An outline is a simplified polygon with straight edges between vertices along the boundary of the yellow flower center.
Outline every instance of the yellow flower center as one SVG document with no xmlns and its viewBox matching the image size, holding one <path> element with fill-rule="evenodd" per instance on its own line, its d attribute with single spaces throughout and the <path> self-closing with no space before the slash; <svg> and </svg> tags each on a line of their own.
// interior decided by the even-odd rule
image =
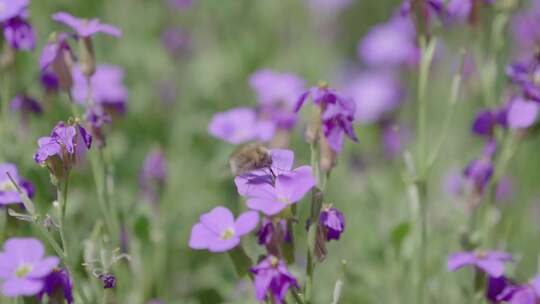
<svg viewBox="0 0 540 304">
<path fill-rule="evenodd" d="M 221 238 L 223 240 L 228 240 L 234 237 L 235 233 L 233 229 L 232 228 L 228 228 L 222 233 Z"/>
<path fill-rule="evenodd" d="M 19 266 L 15 273 L 16 276 L 20 278 L 25 276 L 32 271 L 32 267 L 31 266 L 26 264 L 23 264 Z"/>
<path fill-rule="evenodd" d="M 476 257 L 480 259 L 483 259 L 487 257 L 487 253 L 485 251 L 479 250 L 475 252 Z"/>
<path fill-rule="evenodd" d="M 11 191 L 16 191 L 16 189 L 13 184 L 10 180 L 6 180 L 6 181 L 0 183 L 0 191 L 8 192 Z"/>
<path fill-rule="evenodd" d="M 322 81 L 322 80 L 318 82 L 317 87 L 321 89 L 325 89 L 329 87 L 329 83 L 326 81 Z"/>
</svg>

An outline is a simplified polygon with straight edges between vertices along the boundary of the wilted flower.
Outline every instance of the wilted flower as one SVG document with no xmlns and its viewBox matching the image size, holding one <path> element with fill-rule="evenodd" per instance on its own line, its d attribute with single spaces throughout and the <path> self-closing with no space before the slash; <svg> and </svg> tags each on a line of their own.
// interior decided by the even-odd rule
<svg viewBox="0 0 540 304">
<path fill-rule="evenodd" d="M 364 123 L 372 123 L 381 120 L 386 115 L 397 108 L 401 103 L 404 94 L 397 79 L 391 73 L 378 71 L 369 71 L 358 76 L 347 85 L 344 91 L 353 98 L 356 104 L 356 109 L 354 117 L 355 122 Z"/>
<path fill-rule="evenodd" d="M 2 282 L 1 291 L 5 297 L 29 296 L 38 294 L 42 289 L 44 285 L 43 279 L 48 276 L 59 263 L 59 258 L 52 256 L 44 257 L 44 248 L 42 244 L 39 240 L 31 238 L 12 238 L 7 240 L 4 244 L 3 250 L 0 254 L 0 281 Z"/>
<path fill-rule="evenodd" d="M 263 260 L 257 265 L 251 268 L 250 270 L 255 276 L 254 283 L 256 299 L 260 301 L 264 301 L 267 294 L 273 299 L 274 303 L 281 304 L 284 300 L 289 288 L 300 288 L 295 278 L 288 270 L 285 263 L 274 256 L 270 255 Z"/>
<path fill-rule="evenodd" d="M 20 50 L 33 50 L 35 47 L 36 40 L 33 28 L 27 21 L 20 17 L 16 17 L 9 20 L 4 23 L 4 35 L 5 39 L 13 49 Z"/>
<path fill-rule="evenodd" d="M 265 217 L 262 222 L 260 229 L 257 231 L 258 243 L 261 245 L 269 245 L 272 243 L 281 243 L 284 241 L 291 242 L 291 236 L 287 228 L 287 221 L 283 219 L 278 220 L 274 223 L 270 218 Z"/>
<path fill-rule="evenodd" d="M 112 36 L 116 37 L 120 37 L 122 34 L 121 30 L 111 25 L 101 23 L 98 19 L 83 19 L 77 18 L 65 12 L 59 12 L 52 15 L 53 20 L 64 24 L 72 28 L 76 32 L 78 36 L 86 38 L 98 33 L 103 33 Z"/>
<path fill-rule="evenodd" d="M 275 132 L 275 125 L 268 121 L 262 121 L 257 118 L 257 114 L 253 109 L 241 107 L 242 108 L 236 108 L 228 111 L 215 114 L 208 127 L 208 130 L 211 135 L 232 144 L 240 144 L 251 141 L 256 140 L 264 142 L 269 141 L 273 136 Z"/>
<path fill-rule="evenodd" d="M 91 97 L 96 104 L 103 107 L 107 110 L 117 113 L 122 114 L 126 111 L 126 104 L 128 96 L 128 92 L 124 84 L 124 72 L 121 68 L 116 66 L 102 64 L 104 65 L 97 65 L 95 73 L 90 77 Z M 81 105 L 85 105 L 88 94 L 88 83 L 87 79 L 83 74 L 79 65 L 75 65 L 72 71 L 74 80 L 72 91 L 73 99 Z"/>
<path fill-rule="evenodd" d="M 259 216 L 257 212 L 251 211 L 244 212 L 235 220 L 230 210 L 224 207 L 216 207 L 209 212 L 201 215 L 200 222 L 193 226 L 189 242 L 189 246 L 193 249 L 206 249 L 212 252 L 222 252 L 227 251 L 237 246 L 240 242 L 240 237 L 249 233 L 256 228 L 259 220 Z"/>
<path fill-rule="evenodd" d="M 85 119 L 90 127 L 92 136 L 93 136 L 93 141 L 97 144 L 98 148 L 103 148 L 105 145 L 105 135 L 103 130 L 104 124 L 110 124 L 112 120 L 111 118 L 100 105 L 93 105 L 88 107 L 85 114 Z"/>
<path fill-rule="evenodd" d="M 70 47 L 67 42 L 68 34 L 61 33 L 51 35 L 47 44 L 43 49 L 39 60 L 39 64 L 43 75 L 43 74 L 48 75 L 44 83 L 46 88 L 55 89 L 55 86 L 59 86 L 62 90 L 70 90 L 73 83 L 71 72 L 71 68 L 73 60 L 73 55 Z"/>
<path fill-rule="evenodd" d="M 358 141 L 352 125 L 356 109 L 356 105 L 352 99 L 341 94 L 335 90 L 328 87 L 325 83 L 321 83 L 318 87 L 313 87 L 301 95 L 297 102 L 295 110 L 298 112 L 310 95 L 313 103 L 321 108 L 321 118 L 322 132 L 333 152 L 339 153 L 342 148 L 344 134 L 354 141 Z"/>
<path fill-rule="evenodd" d="M 60 303 L 63 303 L 64 300 L 69 304 L 73 303 L 73 293 L 72 295 L 73 284 L 69 274 L 66 269 L 61 268 L 57 269 L 54 269 L 49 275 L 44 278 L 44 284 L 42 289 L 38 295 L 38 299 L 42 299 L 46 293 L 50 299 L 54 299 Z"/>
<path fill-rule="evenodd" d="M 32 198 L 34 194 L 34 189 L 33 184 L 19 176 L 16 166 L 14 164 L 6 163 L 2 163 L 0 166 L 0 205 L 6 205 L 11 204 L 22 203 L 22 200 L 17 190 L 9 178 L 10 175 L 25 194 L 29 197 Z"/>
<path fill-rule="evenodd" d="M 57 178 L 62 178 L 70 169 L 82 156 L 91 145 L 92 139 L 91 135 L 78 123 L 68 124 L 60 121 L 53 129 L 49 137 L 41 137 L 38 141 L 39 148 L 34 156 L 34 160 L 39 164 L 43 166 L 47 166 L 53 175 Z"/>
<path fill-rule="evenodd" d="M 420 52 L 416 42 L 416 31 L 414 25 L 409 18 L 405 18 L 400 16 L 395 16 L 388 22 L 377 25 L 370 30 L 366 36 L 362 39 L 358 45 L 357 51 L 360 58 L 367 64 L 371 66 L 387 66 L 412 65 L 418 62 Z"/>
<path fill-rule="evenodd" d="M 512 256 L 506 252 L 494 251 L 476 251 L 472 252 L 460 252 L 452 254 L 448 257 L 447 266 L 449 271 L 454 271 L 468 265 L 474 266 L 491 276 L 497 278 L 503 275 L 505 267 L 504 264 L 513 261 Z"/>
<path fill-rule="evenodd" d="M 342 212 L 336 208 L 328 206 L 321 210 L 319 218 L 319 224 L 323 229 L 325 233 L 326 237 L 326 241 L 335 240 L 339 240 L 341 235 L 344 231 L 345 227 L 345 218 Z"/>
<path fill-rule="evenodd" d="M 139 175 L 139 182 L 142 192 L 143 196 L 152 203 L 156 203 L 158 199 L 158 193 L 160 189 L 165 183 L 167 175 L 166 159 L 161 149 L 155 149 L 146 156 L 143 167 Z"/>
</svg>

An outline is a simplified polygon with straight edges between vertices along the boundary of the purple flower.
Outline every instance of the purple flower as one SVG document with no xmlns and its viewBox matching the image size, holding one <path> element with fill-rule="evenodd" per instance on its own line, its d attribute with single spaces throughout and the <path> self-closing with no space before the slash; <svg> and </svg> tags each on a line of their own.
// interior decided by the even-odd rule
<svg viewBox="0 0 540 304">
<path fill-rule="evenodd" d="M 51 256 L 44 257 L 44 247 L 40 241 L 32 238 L 12 238 L 7 240 L 4 244 L 3 250 L 0 254 L 0 280 L 2 284 L 1 289 L 2 294 L 7 297 L 28 296 L 35 295 L 41 291 L 44 285 L 43 279 L 50 274 L 59 263 L 59 258 Z"/>
<path fill-rule="evenodd" d="M 390 73 L 378 71 L 372 71 L 361 74 L 348 84 L 345 90 L 346 94 L 352 96 L 356 104 L 355 121 L 362 123 L 372 123 L 380 120 L 387 114 L 394 110 L 400 105 L 403 98 L 403 92 L 397 79 Z"/>
<path fill-rule="evenodd" d="M 153 203 L 157 202 L 159 189 L 164 186 L 167 175 L 166 160 L 162 150 L 160 149 L 155 149 L 146 156 L 145 160 L 144 165 L 139 175 L 139 183 L 144 197 Z"/>
<path fill-rule="evenodd" d="M 2 163 L 0 166 L 0 205 L 4 205 L 22 203 L 22 200 L 17 190 L 9 178 L 8 174 L 12 177 L 17 184 L 18 184 L 28 197 L 32 198 L 34 194 L 34 189 L 33 184 L 19 176 L 16 166 L 14 164 L 6 163 Z"/>
<path fill-rule="evenodd" d="M 451 0 L 447 2 L 446 11 L 449 22 L 462 23 L 469 21 L 472 16 L 473 18 L 473 11 L 475 3 L 474 4 L 475 0 Z M 493 4 L 495 0 L 485 0 L 479 1 L 478 5 L 482 4 Z"/>
<path fill-rule="evenodd" d="M 293 239 L 287 228 L 287 221 L 283 219 L 280 219 L 275 222 L 271 219 L 265 217 L 263 220 L 260 228 L 257 232 L 258 244 L 267 246 L 271 245 L 275 243 L 289 242 Z"/>
<path fill-rule="evenodd" d="M 296 104 L 295 111 L 299 111 L 302 106 L 310 95 L 313 103 L 321 108 L 321 115 L 322 131 L 331 149 L 335 152 L 340 152 L 342 148 L 344 134 L 354 141 L 358 141 L 352 124 L 356 110 L 356 106 L 354 102 L 351 98 L 347 97 L 328 87 L 326 84 L 323 83 L 316 87 L 313 87 L 301 95 Z"/>
<path fill-rule="evenodd" d="M 99 33 L 103 33 L 112 36 L 116 37 L 120 37 L 122 34 L 121 30 L 111 25 L 106 24 L 102 24 L 98 19 L 89 19 L 91 20 L 77 18 L 65 12 L 59 12 L 52 15 L 53 20 L 64 24 L 72 28 L 76 32 L 78 36 L 85 38 L 90 37 L 95 34 Z"/>
<path fill-rule="evenodd" d="M 264 301 L 268 293 L 272 299 L 274 303 L 281 304 L 284 300 L 289 288 L 300 288 L 295 278 L 288 270 L 285 263 L 274 256 L 269 255 L 257 265 L 251 268 L 250 270 L 255 276 L 254 283 L 256 299 L 260 301 Z"/>
<path fill-rule="evenodd" d="M 474 266 L 491 276 L 497 278 L 503 275 L 505 267 L 504 263 L 513 261 L 512 256 L 506 252 L 494 251 L 477 251 L 473 252 L 459 252 L 448 256 L 447 267 L 449 271 L 454 271 L 468 265 Z"/>
<path fill-rule="evenodd" d="M 98 105 L 94 105 L 89 107 L 88 107 L 85 113 L 85 119 L 90 127 L 91 133 L 94 141 L 100 149 L 105 146 L 105 135 L 103 129 L 104 125 L 109 124 L 112 122 L 110 115 L 108 115 L 102 107 Z"/>
<path fill-rule="evenodd" d="M 164 30 L 161 36 L 161 40 L 163 45 L 170 54 L 174 56 L 178 57 L 184 54 L 188 51 L 191 46 L 191 38 L 183 29 L 171 27 Z"/>
<path fill-rule="evenodd" d="M 113 274 L 109 273 L 103 273 L 99 275 L 98 279 L 102 281 L 104 290 L 105 289 L 112 289 L 116 287 L 117 281 L 116 277 Z"/>
<path fill-rule="evenodd" d="M 17 17 L 9 20 L 4 24 L 4 36 L 6 40 L 13 49 L 20 50 L 33 50 L 35 47 L 36 40 L 33 28 L 28 22 L 21 18 Z"/>
<path fill-rule="evenodd" d="M 300 201 L 303 197 L 315 184 L 315 180 L 312 174 L 312 170 L 310 166 L 302 166 L 286 174 L 282 174 L 276 177 L 274 184 L 264 183 L 253 185 L 246 183 L 236 183 L 240 194 L 247 197 L 246 203 L 249 208 L 260 211 L 269 216 L 275 215 L 292 204 Z M 239 176 L 235 181 L 244 178 Z"/>
<path fill-rule="evenodd" d="M 168 3 L 170 7 L 180 10 L 184 10 L 189 8 L 192 6 L 193 2 L 193 0 L 168 0 Z"/>
<path fill-rule="evenodd" d="M 507 75 L 513 83 L 517 85 L 522 89 L 524 97 L 535 101 L 540 102 L 540 65 L 535 62 L 529 63 L 521 62 L 517 62 L 510 65 L 506 68 Z"/>
<path fill-rule="evenodd" d="M 480 158 L 472 160 L 464 170 L 464 175 L 466 179 L 472 183 L 475 188 L 481 193 L 487 185 L 491 178 L 494 170 L 493 167 L 492 158 L 496 151 L 496 143 L 493 139 L 485 145 L 483 154 Z"/>
<path fill-rule="evenodd" d="M 256 228 L 259 218 L 258 212 L 248 211 L 241 214 L 235 221 L 233 215 L 229 209 L 220 206 L 213 209 L 209 212 L 201 215 L 200 222 L 193 226 L 189 242 L 189 246 L 193 249 L 206 249 L 212 252 L 222 252 L 227 251 L 237 246 L 240 242 L 240 237 L 249 233 Z"/>
<path fill-rule="evenodd" d="M 44 111 L 41 106 L 36 100 L 31 97 L 24 94 L 19 94 L 12 99 L 10 103 L 10 110 L 16 112 L 20 112 L 23 117 L 27 116 L 29 113 L 40 114 Z"/>
<path fill-rule="evenodd" d="M 507 116 L 508 127 L 515 129 L 526 128 L 533 126 L 532 125 L 536 122 L 538 114 L 540 108 L 540 104 L 534 101 L 532 101 L 522 98 L 518 97 L 513 99 L 508 109 Z"/>
<path fill-rule="evenodd" d="M 217 138 L 233 144 L 240 144 L 255 140 L 259 140 L 263 142 L 269 141 L 273 136 L 275 132 L 275 125 L 271 122 L 258 120 L 256 112 L 252 109 L 242 107 L 215 114 L 208 127 L 208 130 L 211 135 Z"/>
<path fill-rule="evenodd" d="M 54 72 L 46 70 L 40 73 L 40 82 L 43 87 L 47 93 L 54 93 L 58 91 L 60 87 L 59 79 Z"/>
<path fill-rule="evenodd" d="M 540 275 L 530 280 L 527 284 L 519 285 L 510 285 L 505 288 L 497 297 L 497 301 L 506 301 L 511 304 L 537 304 L 540 300 Z"/>
<path fill-rule="evenodd" d="M 410 18 L 396 16 L 386 23 L 377 25 L 371 29 L 358 45 L 357 51 L 360 58 L 367 64 L 371 66 L 387 66 L 412 65 L 417 64 L 419 57 L 419 49 L 416 43 L 416 31 Z"/>
<path fill-rule="evenodd" d="M 319 218 L 319 223 L 326 233 L 326 241 L 335 240 L 339 240 L 341 235 L 344 231 L 345 227 L 345 218 L 342 212 L 336 208 L 332 207 L 322 208 Z"/>
<path fill-rule="evenodd" d="M 283 129 L 290 129 L 294 127 L 297 117 L 293 110 L 295 106 L 297 98 L 304 90 L 305 86 L 305 81 L 294 74 L 290 73 L 282 73 L 268 69 L 261 69 L 251 75 L 249 81 L 251 87 L 255 92 L 257 96 L 257 100 L 264 115 L 276 123 L 277 126 Z"/>
<path fill-rule="evenodd" d="M 4 22 L 12 18 L 19 16 L 25 12 L 29 4 L 30 0 L 0 0 L 0 23 Z"/>
<path fill-rule="evenodd" d="M 104 65 L 97 65 L 95 73 L 91 77 L 91 91 L 93 100 L 98 104 L 108 109 L 121 114 L 126 111 L 126 104 L 128 96 L 128 92 L 124 84 L 124 72 L 122 68 L 116 66 L 102 64 Z M 72 94 L 75 101 L 82 105 L 86 104 L 86 100 L 88 92 L 88 83 L 79 66 L 75 65 L 72 71 L 74 84 L 73 82 Z"/>
<path fill-rule="evenodd" d="M 45 86 L 46 88 L 57 89 L 58 87 L 65 90 L 69 90 L 73 83 L 71 72 L 71 67 L 73 59 L 73 55 L 70 47 L 67 41 L 69 35 L 62 33 L 58 34 L 53 34 L 43 49 L 40 56 L 39 63 L 42 74 L 47 73 L 48 77 L 46 79 Z"/>
<path fill-rule="evenodd" d="M 44 284 L 42 289 L 39 293 L 37 298 L 41 300 L 46 293 L 49 298 L 53 298 L 61 303 L 65 300 L 68 304 L 70 304 L 74 302 L 72 293 L 73 285 L 72 281 L 66 269 L 54 269 L 49 275 L 44 278 Z"/>
<path fill-rule="evenodd" d="M 485 297 L 493 303 L 497 303 L 502 300 L 507 301 L 509 300 L 509 297 L 505 297 L 501 298 L 499 297 L 503 296 L 503 291 L 514 284 L 507 278 L 505 276 L 501 276 L 496 278 L 488 275 L 487 287 L 486 286 Z"/>
<path fill-rule="evenodd" d="M 526 58 L 539 55 L 540 54 L 536 54 L 538 44 L 540 41 L 540 7 L 537 1 L 529 1 L 534 5 L 533 6 L 513 15 L 511 23 L 511 31 L 515 44 L 515 49 L 519 52 L 518 54 L 520 58 Z"/>
<path fill-rule="evenodd" d="M 63 122 L 59 122 L 53 129 L 49 137 L 41 137 L 38 141 L 39 148 L 34 156 L 34 160 L 40 165 L 48 167 L 52 174 L 59 178 L 64 177 L 65 171 L 70 169 L 72 165 L 76 164 L 79 160 L 91 146 L 92 138 L 90 134 L 78 123 L 72 124 L 67 124 Z"/>
</svg>

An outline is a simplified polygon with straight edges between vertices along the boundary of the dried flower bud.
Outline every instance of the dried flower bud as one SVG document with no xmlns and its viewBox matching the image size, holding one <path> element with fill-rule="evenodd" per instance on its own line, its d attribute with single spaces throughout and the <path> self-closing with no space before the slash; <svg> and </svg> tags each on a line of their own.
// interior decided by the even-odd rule
<svg viewBox="0 0 540 304">
<path fill-rule="evenodd" d="M 103 288 L 106 289 L 112 289 L 116 287 L 116 285 L 117 281 L 115 276 L 113 274 L 109 273 L 102 273 L 104 274 L 100 274 L 98 278 L 103 282 Z"/>
</svg>

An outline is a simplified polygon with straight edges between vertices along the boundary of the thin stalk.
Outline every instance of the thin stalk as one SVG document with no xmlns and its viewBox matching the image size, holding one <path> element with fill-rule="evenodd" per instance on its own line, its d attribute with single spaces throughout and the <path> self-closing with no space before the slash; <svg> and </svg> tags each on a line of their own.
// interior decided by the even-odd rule
<svg viewBox="0 0 540 304">
<path fill-rule="evenodd" d="M 418 136 L 418 159 L 417 157 L 418 175 L 415 179 L 415 183 L 418 191 L 419 205 L 419 218 L 420 222 L 419 237 L 418 272 L 417 299 L 417 303 L 421 304 L 424 303 L 426 277 L 425 273 L 426 269 L 427 245 L 427 202 L 426 171 L 428 162 L 427 157 L 427 82 L 436 44 L 436 39 L 431 39 L 428 41 L 426 37 L 422 35 L 419 39 L 421 50 L 421 56 L 418 80 L 418 118 L 417 130 Z"/>
</svg>

